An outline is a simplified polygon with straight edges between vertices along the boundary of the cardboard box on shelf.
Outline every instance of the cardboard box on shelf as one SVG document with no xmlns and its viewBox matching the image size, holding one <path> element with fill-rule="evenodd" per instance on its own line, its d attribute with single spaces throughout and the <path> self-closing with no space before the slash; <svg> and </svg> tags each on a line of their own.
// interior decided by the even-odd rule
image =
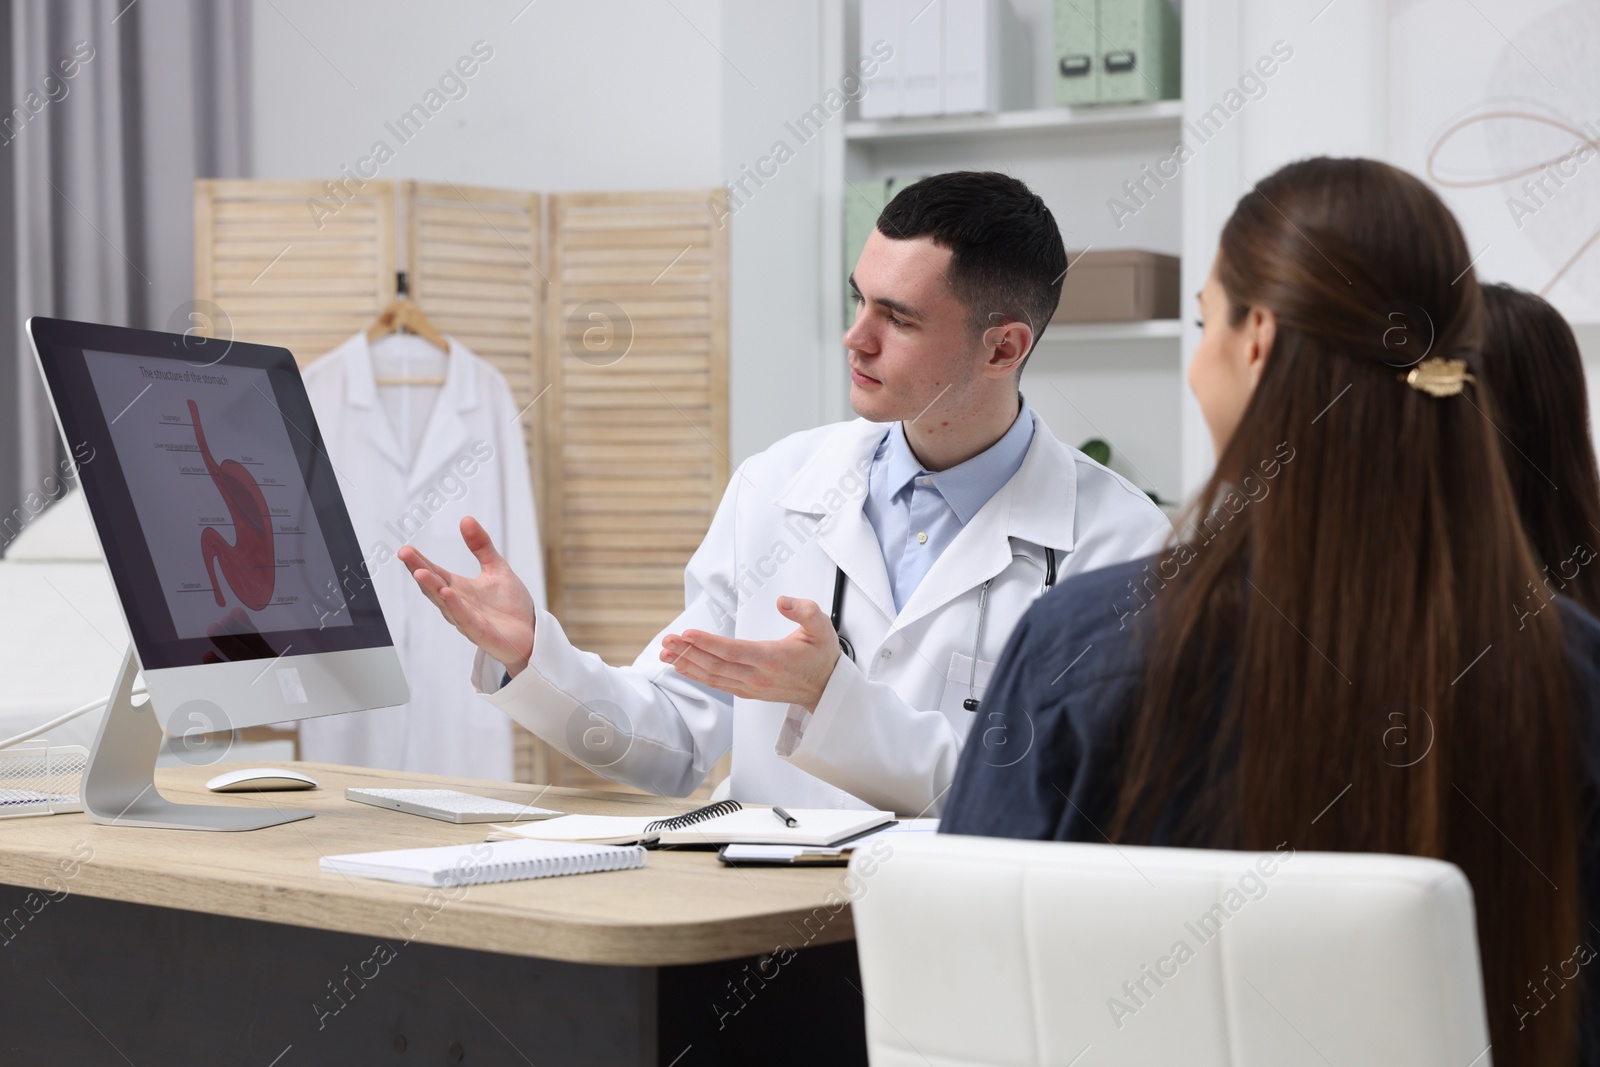
<svg viewBox="0 0 1600 1067">
<path fill-rule="evenodd" d="M 1176 318 L 1179 314 L 1179 258 L 1146 250 L 1126 249 L 1122 250 L 1092 250 L 1077 254 L 1068 252 L 1069 269 L 1063 283 L 1062 297 L 1052 323 L 1113 322 Z"/>
</svg>

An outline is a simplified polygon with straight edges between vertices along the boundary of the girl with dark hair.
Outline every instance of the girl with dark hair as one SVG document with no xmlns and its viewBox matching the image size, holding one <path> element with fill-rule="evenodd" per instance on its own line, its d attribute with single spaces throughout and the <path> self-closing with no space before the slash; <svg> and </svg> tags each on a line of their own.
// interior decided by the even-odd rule
<svg viewBox="0 0 1600 1067">
<path fill-rule="evenodd" d="M 1600 937 L 1590 925 L 1595 851 L 1587 823 L 1594 796 L 1600 624 L 1571 602 L 1553 597 L 1550 611 L 1523 607 L 1543 572 L 1521 524 L 1500 449 L 1491 394 L 1474 376 L 1483 336 L 1483 296 L 1464 272 L 1471 258 L 1454 217 L 1420 181 L 1379 161 L 1322 158 L 1287 165 L 1242 198 L 1222 233 L 1215 267 L 1200 298 L 1204 335 L 1188 373 L 1218 451 L 1216 468 L 1165 554 L 1077 576 L 1034 604 L 1010 639 L 952 786 L 942 830 L 965 834 L 1225 848 L 1393 852 L 1440 858 L 1461 866 L 1474 888 L 1495 1063 L 1545 1066 L 1572 1063 L 1587 1006 L 1569 973 L 1553 992 L 1534 995 L 1550 972 Z"/>
<path fill-rule="evenodd" d="M 1544 566 L 1540 597 L 1557 590 L 1593 612 L 1600 611 L 1600 509 L 1600 480 L 1590 430 L 1586 383 L 1579 348 L 1570 326 L 1555 308 L 1535 294 L 1503 284 L 1484 285 L 1486 328 L 1480 367 L 1486 385 L 1495 396 L 1502 455 L 1527 536 Z"/>
</svg>

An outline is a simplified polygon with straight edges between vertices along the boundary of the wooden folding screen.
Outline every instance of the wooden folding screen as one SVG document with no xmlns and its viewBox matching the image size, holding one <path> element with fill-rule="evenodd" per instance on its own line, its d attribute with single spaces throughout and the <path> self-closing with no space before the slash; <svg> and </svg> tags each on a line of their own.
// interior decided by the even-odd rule
<svg viewBox="0 0 1600 1067">
<path fill-rule="evenodd" d="M 369 324 L 395 293 L 395 190 L 392 183 L 368 183 L 364 190 L 333 201 L 323 181 L 206 180 L 195 183 L 195 328 L 211 336 L 223 336 L 288 347 L 302 367 Z"/>
<path fill-rule="evenodd" d="M 718 227 L 703 192 L 555 194 L 550 197 L 550 291 L 547 330 L 553 405 L 558 417 L 545 423 L 548 499 L 553 521 L 551 607 L 575 642 L 612 662 L 628 662 L 683 606 L 683 567 L 701 540 L 730 474 L 727 452 L 727 230 Z"/>
<path fill-rule="evenodd" d="M 455 338 L 496 367 L 508 382 L 520 411 L 542 531 L 548 521 L 539 436 L 551 410 L 528 406 L 544 391 L 547 379 L 542 350 L 545 286 L 541 197 L 535 194 L 444 184 L 409 182 L 403 184 L 401 202 L 407 238 L 405 244 L 410 295 L 439 330 Z"/>
<path fill-rule="evenodd" d="M 196 184 L 196 296 L 200 313 L 239 339 L 285 345 L 304 366 L 371 322 L 393 296 L 402 242 L 411 295 L 438 327 L 493 363 L 506 377 L 521 407 L 539 511 L 551 608 L 576 644 L 614 663 L 627 663 L 682 606 L 682 568 L 703 535 L 728 478 L 727 239 L 705 191 L 551 195 L 545 224 L 539 194 L 420 182 L 370 182 L 357 194 L 336 197 L 319 181 L 203 181 Z M 524 780 L 583 782 L 586 774 L 547 753 L 519 729 L 516 772 Z M 404 242 L 395 240 L 397 207 Z"/>
</svg>

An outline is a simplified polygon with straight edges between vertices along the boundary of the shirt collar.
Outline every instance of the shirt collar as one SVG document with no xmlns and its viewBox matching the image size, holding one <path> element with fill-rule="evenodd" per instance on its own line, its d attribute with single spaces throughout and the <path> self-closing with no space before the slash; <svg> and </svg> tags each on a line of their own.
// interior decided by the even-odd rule
<svg viewBox="0 0 1600 1067">
<path fill-rule="evenodd" d="M 886 436 L 884 444 L 886 485 L 892 497 L 918 477 L 928 477 L 964 526 L 983 507 L 1000 487 L 1007 483 L 1021 466 L 1031 444 L 1035 427 L 1035 417 L 1024 397 L 1020 399 L 1020 410 L 1012 425 L 996 443 L 981 453 L 943 472 L 931 473 L 924 470 L 906 439 L 903 423 L 895 423 Z"/>
</svg>

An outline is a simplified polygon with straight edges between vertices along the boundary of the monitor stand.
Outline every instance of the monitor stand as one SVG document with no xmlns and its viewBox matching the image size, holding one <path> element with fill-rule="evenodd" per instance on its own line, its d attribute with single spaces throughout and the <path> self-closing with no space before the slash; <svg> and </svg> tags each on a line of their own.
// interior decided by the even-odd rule
<svg viewBox="0 0 1600 1067">
<path fill-rule="evenodd" d="M 313 812 L 272 810 L 235 805 L 179 804 L 169 801 L 156 790 L 154 779 L 155 763 L 164 735 L 149 697 L 137 704 L 133 701 L 133 684 L 139 668 L 134 648 L 130 645 L 119 673 L 80 786 L 84 807 L 93 822 L 112 825 L 170 829 L 235 831 L 259 829 L 312 817 Z"/>
</svg>

